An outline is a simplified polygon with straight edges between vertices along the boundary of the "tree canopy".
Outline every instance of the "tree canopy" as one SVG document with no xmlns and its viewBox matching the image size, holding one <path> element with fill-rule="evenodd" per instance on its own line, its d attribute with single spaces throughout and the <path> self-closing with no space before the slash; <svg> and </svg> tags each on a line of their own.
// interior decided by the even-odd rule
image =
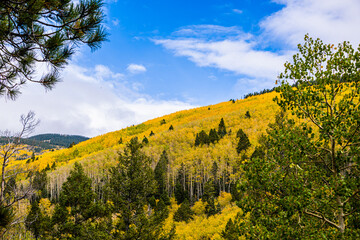
<svg viewBox="0 0 360 240">
<path fill-rule="evenodd" d="M 70 0 L 18 0 L 16 1 L 0 1 L 0 8 L 0 96 L 3 95 L 13 99 L 20 93 L 20 86 L 29 81 L 39 83 L 47 89 L 53 88 L 56 82 L 60 80 L 59 73 L 59 69 L 64 67 L 74 52 L 76 47 L 83 43 L 88 45 L 93 50 L 98 49 L 107 36 L 101 23 L 104 18 L 103 12 L 101 8 L 103 4 L 103 0 L 85 0 L 74 3 Z M 39 79 L 36 78 L 37 70 L 41 64 L 45 64 L 50 67 L 49 71 L 42 72 L 43 76 Z"/>
<path fill-rule="evenodd" d="M 293 58 L 293 63 L 286 63 L 284 73 L 280 74 L 281 86 L 276 90 L 280 92 L 280 98 L 275 99 L 285 112 L 278 115 L 275 122 L 269 126 L 268 135 L 262 145 L 265 153 L 252 158 L 246 165 L 244 170 L 246 181 L 242 182 L 241 189 L 247 193 L 239 204 L 246 210 L 251 212 L 250 225 L 243 224 L 243 234 L 268 238 L 292 239 L 297 238 L 359 238 L 360 231 L 359 202 L 360 185 L 359 152 L 360 136 L 359 132 L 360 124 L 360 91 L 359 87 L 360 65 L 360 52 L 354 50 L 348 42 L 344 42 L 336 47 L 332 44 L 325 44 L 319 39 L 314 40 L 306 35 L 304 45 L 298 45 L 299 51 Z M 294 116 L 288 117 L 289 112 Z"/>
</svg>

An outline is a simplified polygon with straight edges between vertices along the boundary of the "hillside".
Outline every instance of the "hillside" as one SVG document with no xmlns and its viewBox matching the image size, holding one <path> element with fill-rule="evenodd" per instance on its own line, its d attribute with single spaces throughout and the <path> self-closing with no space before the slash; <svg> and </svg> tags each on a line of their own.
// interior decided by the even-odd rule
<svg viewBox="0 0 360 240">
<path fill-rule="evenodd" d="M 75 135 L 54 134 L 53 134 L 38 134 L 40 135 L 35 135 L 28 138 L 28 139 L 38 141 L 38 142 L 49 143 L 50 145 L 54 145 L 64 147 L 69 147 L 69 145 L 73 143 L 76 144 L 80 142 L 88 140 L 89 138 L 83 136 Z"/>
<path fill-rule="evenodd" d="M 253 149 L 257 144 L 257 140 L 261 133 L 264 133 L 267 126 L 273 119 L 278 107 L 272 100 L 278 93 L 272 92 L 242 100 L 238 100 L 234 103 L 231 101 L 193 109 L 181 111 L 151 120 L 145 122 L 138 125 L 128 127 L 118 131 L 112 132 L 92 138 L 78 144 L 74 147 L 69 149 L 64 149 L 44 154 L 33 164 L 37 166 L 41 169 L 47 165 L 55 163 L 65 169 L 68 164 L 72 165 L 73 161 L 79 161 L 85 164 L 96 163 L 103 163 L 104 158 L 108 158 L 124 147 L 129 140 L 134 137 L 138 137 L 140 141 L 146 136 L 150 142 L 143 149 L 145 153 L 149 155 L 156 161 L 163 150 L 167 150 L 174 166 L 174 171 L 178 168 L 181 162 L 190 162 L 195 159 L 203 159 L 210 162 L 215 159 L 237 159 L 237 154 L 235 150 L 236 141 L 235 136 L 237 131 L 241 128 L 248 135 Z M 228 134 L 215 145 L 204 146 L 195 148 L 194 143 L 196 134 L 202 130 L 209 132 L 210 129 L 217 128 L 221 118 L 224 119 Z M 248 118 L 245 115 L 248 110 L 252 117 Z M 172 124 L 174 130 L 168 130 Z M 152 131 L 154 136 L 149 136 Z"/>
<path fill-rule="evenodd" d="M 152 159 L 152 168 L 154 169 L 163 151 L 166 151 L 169 161 L 166 174 L 166 188 L 172 198 L 176 192 L 176 186 L 179 182 L 179 178 L 187 179 L 181 183 L 189 198 L 196 203 L 192 208 L 196 215 L 193 220 L 186 224 L 182 222 L 175 223 L 178 239 L 191 239 L 193 225 L 200 229 L 195 240 L 206 236 L 215 239 L 221 239 L 219 234 L 224 229 L 229 218 L 234 218 L 237 213 L 241 211 L 234 203 L 230 203 L 231 195 L 222 195 L 216 201 L 222 209 L 221 213 L 207 219 L 205 212 L 205 204 L 200 201 L 208 184 L 211 179 L 216 180 L 216 191 L 229 193 L 233 191 L 234 187 L 241 176 L 239 169 L 243 160 L 236 150 L 238 140 L 236 136 L 239 129 L 243 130 L 249 138 L 251 145 L 247 152 L 248 157 L 252 154 L 260 135 L 264 133 L 269 123 L 273 121 L 275 114 L 278 110 L 278 106 L 272 100 L 278 93 L 272 92 L 240 100 L 224 102 L 219 104 L 181 111 L 151 120 L 145 122 L 135 126 L 131 126 L 118 131 L 108 133 L 80 143 L 71 148 L 63 149 L 43 154 L 36 160 L 29 163 L 21 162 L 30 168 L 47 169 L 48 180 L 47 189 L 50 199 L 54 200 L 58 199 L 62 184 L 66 181 L 75 162 L 81 163 L 84 167 L 85 173 L 93 180 L 93 186 L 100 186 L 98 194 L 102 194 L 101 186 L 103 186 L 108 178 L 108 168 L 116 164 L 118 157 L 118 152 L 122 152 L 131 138 L 136 137 L 143 143 L 142 151 Z M 195 148 L 195 137 L 203 130 L 208 134 L 212 128 L 217 130 L 223 117 L 227 133 L 218 142 L 200 145 Z M 174 223 L 173 216 L 179 205 L 172 201 L 170 215 L 166 222 L 168 231 Z M 148 141 L 144 140 L 145 136 Z"/>
</svg>

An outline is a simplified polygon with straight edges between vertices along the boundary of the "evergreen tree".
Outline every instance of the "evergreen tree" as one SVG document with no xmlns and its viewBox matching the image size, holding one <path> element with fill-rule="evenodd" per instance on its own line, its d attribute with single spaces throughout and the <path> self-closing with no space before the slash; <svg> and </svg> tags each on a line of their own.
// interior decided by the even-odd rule
<svg viewBox="0 0 360 240">
<path fill-rule="evenodd" d="M 212 216 L 221 212 L 221 209 L 219 204 L 215 205 L 215 199 L 216 198 L 212 197 L 208 199 L 207 198 L 205 209 L 205 213 L 207 216 L 208 217 Z"/>
<path fill-rule="evenodd" d="M 168 161 L 168 156 L 165 150 L 164 150 L 161 155 L 159 160 L 154 170 L 154 174 L 156 182 L 157 182 L 158 190 L 156 195 L 158 199 L 164 194 L 168 194 L 166 189 L 167 179 L 167 172 L 169 160 Z"/>
<path fill-rule="evenodd" d="M 226 225 L 225 230 L 222 231 L 221 236 L 226 240 L 235 240 L 239 239 L 239 235 L 238 233 L 235 225 L 231 218 L 230 218 Z"/>
<path fill-rule="evenodd" d="M 152 130 L 151 133 L 149 135 L 150 137 L 155 135 L 155 134 Z"/>
<path fill-rule="evenodd" d="M 178 204 L 181 204 L 184 200 L 189 198 L 189 196 L 186 186 L 187 188 L 187 183 L 185 166 L 182 162 L 181 165 L 181 166 L 178 172 L 176 180 L 174 195 L 175 195 L 175 198 Z"/>
<path fill-rule="evenodd" d="M 60 0 L 45 1 L 41 0 L 18 0 L 16 1 L 0 1 L 0 42 L 2 47 L 0 51 L 1 58 L 0 73 L 0 96 L 5 95 L 13 99 L 18 95 L 20 86 L 29 81 L 39 83 L 47 89 L 52 89 L 59 80 L 59 70 L 65 66 L 70 58 L 73 54 L 76 47 L 82 43 L 86 44 L 93 50 L 97 49 L 105 39 L 106 35 L 103 27 L 100 22 L 105 18 L 102 10 L 103 0 L 86 0 L 77 2 Z M 36 76 L 41 75 L 36 70 L 36 63 L 47 63 L 51 68 L 49 72 L 43 72 L 43 77 L 37 81 Z"/>
<path fill-rule="evenodd" d="M 143 144 L 145 145 L 149 143 L 149 141 L 147 137 L 145 135 L 142 141 Z"/>
<path fill-rule="evenodd" d="M 96 229 L 89 230 L 92 226 L 96 225 L 98 219 L 107 215 L 107 205 L 96 202 L 96 196 L 91 187 L 91 179 L 85 175 L 83 168 L 79 163 L 75 162 L 74 169 L 70 173 L 70 175 L 65 183 L 63 184 L 59 199 L 59 204 L 56 205 L 54 214 L 52 217 L 53 231 L 52 233 L 53 237 L 64 238 L 70 235 L 74 239 L 86 239 L 96 235 Z"/>
<path fill-rule="evenodd" d="M 224 120 L 225 119 L 221 118 L 218 128 L 218 132 L 217 132 L 220 138 L 224 137 L 226 134 L 227 133 L 225 125 Z"/>
<path fill-rule="evenodd" d="M 245 116 L 246 118 L 250 118 L 251 116 L 249 111 L 246 111 Z"/>
<path fill-rule="evenodd" d="M 169 132 L 170 131 L 174 130 L 174 128 L 172 124 L 169 128 Z"/>
<path fill-rule="evenodd" d="M 156 190 L 156 182 L 154 178 L 154 174 L 151 168 L 151 159 L 140 151 L 141 145 L 136 138 L 132 138 L 122 154 L 120 152 L 118 165 L 110 169 L 109 196 L 114 205 L 114 211 L 122 217 L 116 226 L 116 230 L 113 236 L 118 239 L 158 239 L 165 219 L 166 215 L 159 212 L 151 213 L 151 211 L 145 211 L 144 207 L 149 201 L 148 197 L 154 194 Z"/>
<path fill-rule="evenodd" d="M 46 226 L 50 223 L 50 219 L 42 214 L 39 206 L 39 202 L 34 200 L 31 204 L 31 208 L 29 213 L 26 218 L 25 223 L 26 228 L 32 232 L 35 238 L 35 239 L 39 239 L 47 228 L 50 226 Z"/>
<path fill-rule="evenodd" d="M 195 147 L 196 147 L 200 145 L 200 140 L 199 135 L 197 132 L 195 139 L 195 144 L 194 142 Z"/>
<path fill-rule="evenodd" d="M 162 125 L 166 124 L 166 120 L 164 119 L 163 118 L 160 122 L 160 125 Z"/>
<path fill-rule="evenodd" d="M 236 150 L 239 155 L 242 151 L 246 151 L 251 145 L 249 140 L 247 136 L 243 131 L 242 129 L 239 129 L 237 133 L 237 138 L 239 138 L 239 139 Z"/>
<path fill-rule="evenodd" d="M 35 190 L 37 191 L 36 198 L 46 198 L 47 196 L 47 190 L 46 186 L 47 182 L 47 174 L 45 170 L 41 171 L 42 172 L 37 171 L 36 170 L 35 175 L 32 180 L 32 185 L 34 189 Z"/>
<path fill-rule="evenodd" d="M 198 134 L 199 138 L 200 145 L 207 144 L 211 143 L 210 142 L 209 136 L 207 134 L 203 129 L 201 132 L 200 130 L 199 136 Z"/>
<path fill-rule="evenodd" d="M 214 144 L 219 141 L 220 137 L 219 139 L 219 135 L 218 135 L 216 130 L 215 129 L 211 129 L 209 133 L 209 141 Z"/>
<path fill-rule="evenodd" d="M 183 221 L 187 222 L 192 219 L 194 214 L 190 207 L 190 204 L 188 200 L 186 199 L 181 204 L 177 211 L 174 214 L 174 221 L 178 222 Z"/>
</svg>

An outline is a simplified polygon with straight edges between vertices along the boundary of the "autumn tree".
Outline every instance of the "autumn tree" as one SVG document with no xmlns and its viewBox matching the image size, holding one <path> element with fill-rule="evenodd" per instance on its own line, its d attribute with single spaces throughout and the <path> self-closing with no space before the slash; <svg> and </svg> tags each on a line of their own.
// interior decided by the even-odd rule
<svg viewBox="0 0 360 240">
<path fill-rule="evenodd" d="M 106 35 L 101 23 L 104 18 L 103 12 L 101 8 L 103 4 L 103 0 L 86 0 L 75 3 L 69 0 L 64 1 L 62 0 L 19 0 L 15 1 L 0 1 L 0 53 L 1 57 L 0 66 L 0 95 L 5 95 L 13 100 L 20 92 L 20 87 L 27 82 L 36 82 L 41 84 L 47 89 L 51 89 L 59 80 L 59 70 L 65 66 L 77 47 L 81 44 L 86 44 L 93 50 L 97 49 L 105 39 Z M 42 72 L 43 77 L 39 79 L 35 77 L 41 73 L 36 70 L 38 64 L 47 64 L 51 69 L 47 72 Z"/>
<path fill-rule="evenodd" d="M 35 128 L 39 124 L 39 120 L 35 119 L 35 113 L 30 111 L 27 115 L 21 115 L 20 121 L 22 128 L 18 133 L 12 133 L 8 131 L 1 132 L 0 135 L 5 136 L 6 143 L 0 146 L 1 169 L 0 202 L 0 222 L 2 222 L 0 232 L 0 236 L 3 236 L 9 225 L 13 225 L 21 222 L 21 216 L 15 217 L 12 209 L 14 205 L 20 201 L 29 197 L 33 194 L 33 189 L 31 184 L 26 185 L 26 187 L 18 188 L 16 182 L 18 177 L 23 175 L 31 177 L 27 174 L 30 170 L 25 166 L 21 166 L 17 164 L 13 164 L 17 153 L 25 148 L 21 143 L 21 139 L 28 136 Z"/>
<path fill-rule="evenodd" d="M 284 113 L 277 116 L 275 123 L 269 126 L 267 139 L 264 144 L 265 154 L 261 157 L 255 157 L 246 165 L 244 171 L 246 180 L 240 188 L 247 192 L 241 204 L 242 208 L 251 212 L 251 227 L 242 229 L 250 235 L 265 238 L 289 239 L 300 238 L 332 238 L 355 239 L 360 237 L 359 195 L 360 191 L 360 171 L 359 167 L 360 141 L 360 92 L 359 88 L 360 74 L 360 52 L 353 49 L 347 41 L 336 46 L 329 44 L 325 44 L 319 39 L 315 40 L 305 35 L 305 43 L 298 46 L 300 52 L 293 56 L 293 63 L 285 63 L 285 71 L 280 75 L 281 85 L 279 89 L 280 97 L 275 99 L 282 109 L 294 116 L 288 118 Z"/>
</svg>

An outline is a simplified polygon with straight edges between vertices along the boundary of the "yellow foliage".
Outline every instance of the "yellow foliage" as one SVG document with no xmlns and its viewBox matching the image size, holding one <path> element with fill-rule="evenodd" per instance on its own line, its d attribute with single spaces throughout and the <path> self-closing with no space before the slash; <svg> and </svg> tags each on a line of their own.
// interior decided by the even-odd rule
<svg viewBox="0 0 360 240">
<path fill-rule="evenodd" d="M 217 200 L 221 207 L 222 208 L 223 208 L 228 205 L 230 204 L 232 197 L 230 193 L 225 192 L 221 192 L 221 193 Z"/>
<path fill-rule="evenodd" d="M 48 198 L 41 198 L 39 202 L 39 206 L 42 213 L 43 214 L 48 216 L 52 216 L 54 212 L 54 204 L 53 206 Z"/>
<path fill-rule="evenodd" d="M 206 213 L 205 212 L 206 203 L 202 202 L 201 199 L 199 201 L 195 202 L 194 206 L 191 208 L 193 212 L 197 215 L 201 215 Z"/>
</svg>

